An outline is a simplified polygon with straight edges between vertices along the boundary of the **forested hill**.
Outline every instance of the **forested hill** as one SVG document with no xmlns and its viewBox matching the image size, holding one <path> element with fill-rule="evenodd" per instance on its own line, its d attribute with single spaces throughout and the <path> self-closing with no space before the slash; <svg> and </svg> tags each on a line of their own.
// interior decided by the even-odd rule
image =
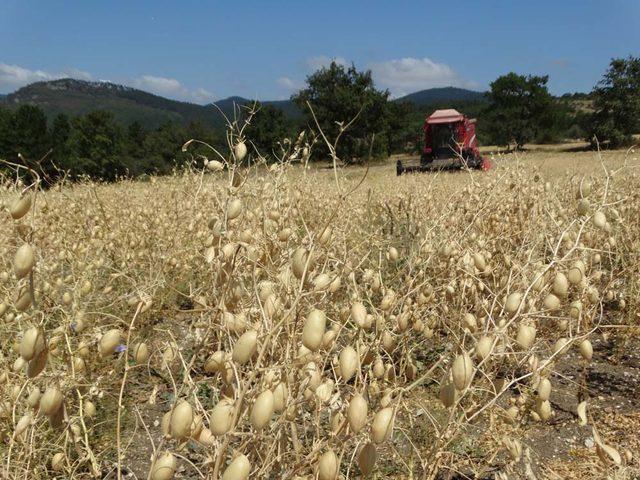
<svg viewBox="0 0 640 480">
<path fill-rule="evenodd" d="M 106 82 L 93 82 L 71 79 L 62 79 L 50 81 L 33 83 L 5 96 L 4 103 L 12 109 L 24 104 L 38 105 L 50 119 L 61 113 L 71 117 L 80 116 L 96 110 L 104 110 L 112 113 L 117 122 L 125 125 L 137 122 L 147 128 L 156 128 L 168 122 L 186 124 L 192 121 L 198 121 L 205 124 L 222 125 L 223 119 L 213 106 L 203 106 L 169 99 L 133 88 Z"/>
<path fill-rule="evenodd" d="M 486 101 L 485 93 L 456 87 L 444 87 L 442 88 L 434 88 L 422 90 L 396 99 L 397 102 L 408 102 L 412 104 L 416 107 L 426 107 L 432 105 L 448 102 L 482 102 Z"/>
<path fill-rule="evenodd" d="M 95 110 L 104 110 L 112 113 L 117 122 L 126 125 L 137 122 L 146 128 L 156 128 L 168 122 L 172 122 L 184 125 L 194 121 L 217 128 L 224 124 L 224 119 L 218 108 L 227 116 L 233 116 L 233 104 L 240 105 L 252 103 L 251 99 L 235 96 L 216 101 L 217 109 L 213 104 L 201 105 L 169 99 L 134 88 L 107 82 L 94 82 L 71 79 L 62 79 L 33 83 L 7 95 L 0 95 L 0 103 L 10 108 L 16 108 L 21 105 L 28 104 L 39 106 L 50 120 L 62 112 L 71 117 L 84 115 Z M 421 90 L 393 101 L 398 102 L 408 102 L 419 108 L 450 102 L 479 102 L 484 100 L 484 93 L 452 87 Z M 297 106 L 290 100 L 263 101 L 263 105 L 271 105 L 280 110 L 290 119 L 299 119 L 302 114 Z"/>
</svg>

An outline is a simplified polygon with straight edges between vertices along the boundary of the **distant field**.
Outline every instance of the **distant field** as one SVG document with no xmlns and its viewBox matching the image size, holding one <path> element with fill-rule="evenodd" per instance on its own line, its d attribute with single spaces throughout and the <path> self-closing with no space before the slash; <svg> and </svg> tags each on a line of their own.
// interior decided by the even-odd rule
<svg viewBox="0 0 640 480">
<path fill-rule="evenodd" d="M 501 149 L 491 146 L 481 147 L 481 154 L 489 158 L 495 166 L 520 165 L 524 171 L 534 168 L 551 179 L 559 175 L 570 174 L 585 175 L 598 174 L 602 172 L 602 161 L 606 166 L 617 168 L 626 162 L 633 172 L 640 164 L 640 152 L 623 150 L 605 151 L 600 155 L 596 152 L 586 150 L 587 144 L 582 142 L 576 142 L 569 144 L 547 145 L 529 145 L 525 151 L 513 153 L 500 153 Z M 373 164 L 370 170 L 372 177 L 369 182 L 385 181 L 386 177 L 395 177 L 395 160 L 418 160 L 418 156 L 394 155 L 387 161 Z M 447 181 L 456 184 L 465 184 L 468 180 L 468 176 L 460 175 L 459 170 L 446 173 L 432 174 L 418 174 L 412 175 L 430 183 L 444 175 Z M 473 172 L 474 176 L 490 178 L 495 173 Z M 349 176 L 357 176 L 356 172 L 360 167 L 355 168 L 351 167 L 345 170 Z M 328 168 L 330 164 L 325 164 L 322 168 Z"/>
</svg>

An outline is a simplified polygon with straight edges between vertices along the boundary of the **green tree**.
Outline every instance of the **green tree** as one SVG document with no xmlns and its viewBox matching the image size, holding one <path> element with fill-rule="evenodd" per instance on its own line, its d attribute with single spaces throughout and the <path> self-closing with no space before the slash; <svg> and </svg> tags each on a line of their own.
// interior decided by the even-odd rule
<svg viewBox="0 0 640 480">
<path fill-rule="evenodd" d="M 63 166 L 75 175 L 85 174 L 95 178 L 112 180 L 127 173 L 126 166 L 122 160 L 123 148 L 123 138 L 120 126 L 116 123 L 112 114 L 104 111 L 95 111 L 73 120 L 73 127 L 69 141 L 72 153 Z"/>
<path fill-rule="evenodd" d="M 189 154 L 181 153 L 181 146 L 187 141 L 191 139 L 196 139 L 213 146 L 220 143 L 222 140 L 218 134 L 211 128 L 199 121 L 192 121 L 187 125 L 186 129 L 178 128 L 176 135 L 180 138 L 180 142 L 177 146 L 176 161 L 178 166 L 184 165 L 193 155 L 201 168 L 200 160 L 204 158 L 211 158 L 215 156 L 209 147 L 198 143 L 189 147 Z"/>
<path fill-rule="evenodd" d="M 49 135 L 51 152 L 52 163 L 50 172 L 48 172 L 50 176 L 55 177 L 60 173 L 57 168 L 62 165 L 68 165 L 71 153 L 71 149 L 69 143 L 69 139 L 71 135 L 71 123 L 67 115 L 60 113 L 53 120 Z"/>
<path fill-rule="evenodd" d="M 547 88 L 548 76 L 523 76 L 512 72 L 498 78 L 490 84 L 491 89 L 488 96 L 490 103 L 484 115 L 483 126 L 485 131 L 489 134 L 492 141 L 499 145 L 506 145 L 513 141 L 518 149 L 522 148 L 524 144 L 534 139 L 553 124 L 553 99 Z"/>
<path fill-rule="evenodd" d="M 22 154 L 30 162 L 37 162 L 48 152 L 48 137 L 47 120 L 43 110 L 39 107 L 25 104 L 21 106 L 10 115 L 8 124 L 9 148 L 7 154 L 8 158 L 13 161 L 18 161 L 18 153 Z"/>
<path fill-rule="evenodd" d="M 146 155 L 145 146 L 145 141 L 147 134 L 147 132 L 139 121 L 133 121 L 127 128 L 123 144 L 126 167 L 130 175 L 135 176 L 145 173 L 144 170 L 144 160 Z"/>
<path fill-rule="evenodd" d="M 533 140 L 537 143 L 542 144 L 548 144 L 559 143 L 568 137 L 570 128 L 574 125 L 575 113 L 567 102 L 555 98 L 552 102 L 551 111 L 544 125 L 538 131 L 536 136 Z"/>
<path fill-rule="evenodd" d="M 386 137 L 388 144 L 388 153 L 401 153 L 406 151 L 409 146 L 415 151 L 416 146 L 416 141 L 420 138 L 421 128 L 420 122 L 416 123 L 414 120 L 415 116 L 413 105 L 409 102 L 388 102 L 386 110 Z"/>
<path fill-rule="evenodd" d="M 324 67 L 307 77 L 307 87 L 291 98 L 305 114 L 306 120 L 309 127 L 315 130 L 316 126 L 306 102 L 311 104 L 321 128 L 330 140 L 336 139 L 340 127 L 336 122 L 348 123 L 360 112 L 356 120 L 343 135 L 338 146 L 338 156 L 344 161 L 348 163 L 366 156 L 375 135 L 384 131 L 386 107 L 389 91 L 376 90 L 370 71 L 360 72 L 353 65 L 347 68 L 332 61 L 330 66 Z M 373 153 L 378 156 L 386 153 L 386 145 L 379 141 Z M 322 145 L 315 150 L 326 156 L 327 152 Z"/>
<path fill-rule="evenodd" d="M 147 133 L 143 126 L 138 121 L 134 121 L 128 126 L 126 135 L 127 149 L 131 150 L 130 153 L 137 157 L 141 157 L 143 153 L 143 146 Z"/>
<path fill-rule="evenodd" d="M 175 166 L 179 166 L 183 165 L 187 157 L 180 151 L 181 147 L 188 139 L 185 130 L 181 127 L 172 123 L 166 123 L 157 129 L 148 133 L 145 139 L 144 144 L 145 158 L 141 170 L 147 173 L 162 174 L 169 174 Z"/>
<path fill-rule="evenodd" d="M 8 158 L 11 143 L 10 134 L 10 121 L 12 113 L 8 109 L 0 108 L 0 158 Z"/>
<path fill-rule="evenodd" d="M 594 144 L 596 139 L 601 142 L 607 141 L 611 147 L 615 147 L 631 143 L 633 134 L 640 132 L 640 58 L 630 56 L 626 59 L 620 58 L 611 60 L 609 68 L 599 83 L 594 87 L 593 92 L 595 111 L 590 120 L 589 139 Z"/>
<path fill-rule="evenodd" d="M 51 146 L 54 150 L 57 149 L 66 148 L 71 132 L 71 124 L 67 115 L 62 113 L 56 116 L 53 121 L 50 133 Z"/>
<path fill-rule="evenodd" d="M 288 120 L 282 110 L 278 109 L 271 105 L 257 105 L 258 110 L 252 118 L 250 124 L 246 129 L 247 139 L 254 144 L 260 153 L 262 155 L 268 159 L 273 157 L 274 152 L 277 154 L 279 150 L 279 142 L 292 133 Z"/>
</svg>

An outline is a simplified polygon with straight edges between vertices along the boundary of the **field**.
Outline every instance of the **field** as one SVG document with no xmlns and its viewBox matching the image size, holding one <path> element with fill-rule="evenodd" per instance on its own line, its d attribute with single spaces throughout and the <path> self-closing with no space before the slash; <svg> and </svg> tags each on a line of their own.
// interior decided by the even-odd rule
<svg viewBox="0 0 640 480">
<path fill-rule="evenodd" d="M 173 176 L 105 184 L 86 182 L 36 190 L 6 177 L 0 197 L 4 206 L 0 236 L 0 426 L 1 478 L 143 478 L 306 479 L 365 478 L 631 479 L 640 477 L 640 308 L 640 161 L 635 151 L 568 151 L 567 146 L 491 155 L 493 169 L 396 176 L 393 159 L 367 167 L 334 168 L 330 164 L 305 167 L 298 162 L 244 169 L 201 164 Z"/>
</svg>

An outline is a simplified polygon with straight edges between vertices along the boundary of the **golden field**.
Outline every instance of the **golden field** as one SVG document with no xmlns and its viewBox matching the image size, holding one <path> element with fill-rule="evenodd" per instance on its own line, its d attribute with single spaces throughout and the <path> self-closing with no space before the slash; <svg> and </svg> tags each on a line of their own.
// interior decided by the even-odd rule
<svg viewBox="0 0 640 480">
<path fill-rule="evenodd" d="M 268 478 L 636 478 L 640 475 L 638 434 L 640 403 L 634 386 L 640 379 L 639 333 L 640 253 L 640 161 L 635 151 L 565 151 L 567 146 L 493 155 L 491 171 L 461 171 L 395 176 L 395 159 L 365 167 L 332 168 L 330 164 L 304 168 L 297 162 L 247 169 L 230 165 L 214 172 L 200 164 L 173 176 L 105 184 L 86 182 L 43 190 L 16 183 L 11 174 L 3 180 L 0 240 L 0 442 L 2 478 L 221 478 L 225 479 Z"/>
</svg>

